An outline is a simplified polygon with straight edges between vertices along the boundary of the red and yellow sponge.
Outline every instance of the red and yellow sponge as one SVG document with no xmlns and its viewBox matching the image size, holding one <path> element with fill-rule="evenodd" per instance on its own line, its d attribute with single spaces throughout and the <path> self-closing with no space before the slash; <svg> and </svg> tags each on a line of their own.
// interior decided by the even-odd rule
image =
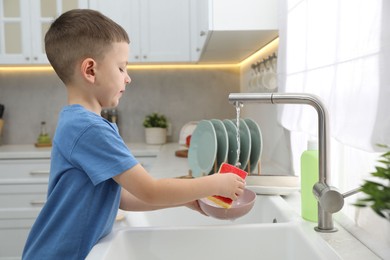
<svg viewBox="0 0 390 260">
<path fill-rule="evenodd" d="M 245 179 L 248 174 L 247 172 L 234 166 L 227 163 L 222 163 L 218 172 L 219 174 L 228 173 L 234 173 L 241 177 L 241 178 Z M 207 197 L 207 199 L 224 208 L 230 208 L 233 202 L 232 199 L 221 196 L 216 195 Z"/>
</svg>

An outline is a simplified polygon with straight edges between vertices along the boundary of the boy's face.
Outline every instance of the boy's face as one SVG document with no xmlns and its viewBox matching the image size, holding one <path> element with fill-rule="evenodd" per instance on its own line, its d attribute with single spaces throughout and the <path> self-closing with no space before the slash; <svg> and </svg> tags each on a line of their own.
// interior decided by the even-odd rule
<svg viewBox="0 0 390 260">
<path fill-rule="evenodd" d="M 95 86 L 95 96 L 97 100 L 102 107 L 114 107 L 118 106 L 120 98 L 125 90 L 126 85 L 132 82 L 126 70 L 129 49 L 129 45 L 125 42 L 121 42 L 119 43 L 113 43 L 111 49 L 106 53 L 104 58 L 97 62 L 95 72 L 95 79 L 96 77 Z"/>
</svg>

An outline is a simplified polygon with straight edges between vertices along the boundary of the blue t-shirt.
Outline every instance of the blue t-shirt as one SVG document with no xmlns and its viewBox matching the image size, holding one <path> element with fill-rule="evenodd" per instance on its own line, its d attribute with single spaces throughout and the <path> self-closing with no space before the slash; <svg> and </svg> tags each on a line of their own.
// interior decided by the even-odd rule
<svg viewBox="0 0 390 260">
<path fill-rule="evenodd" d="M 95 244 L 111 231 L 116 216 L 120 198 L 120 186 L 111 178 L 133 167 L 138 163 L 123 141 L 118 132 L 117 126 L 104 119 L 100 116 L 87 110 L 79 105 L 66 106 L 61 112 L 53 143 L 47 201 L 42 209 L 31 230 L 23 252 L 23 259 L 84 259 Z"/>
</svg>

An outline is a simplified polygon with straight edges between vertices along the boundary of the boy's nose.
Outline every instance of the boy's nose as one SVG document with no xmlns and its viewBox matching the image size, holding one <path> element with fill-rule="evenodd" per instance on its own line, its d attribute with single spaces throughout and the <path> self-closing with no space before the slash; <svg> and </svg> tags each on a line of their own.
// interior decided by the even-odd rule
<svg viewBox="0 0 390 260">
<path fill-rule="evenodd" d="M 126 84 L 130 84 L 131 83 L 131 79 L 129 75 L 127 73 L 126 79 L 125 77 L 125 82 Z"/>
</svg>

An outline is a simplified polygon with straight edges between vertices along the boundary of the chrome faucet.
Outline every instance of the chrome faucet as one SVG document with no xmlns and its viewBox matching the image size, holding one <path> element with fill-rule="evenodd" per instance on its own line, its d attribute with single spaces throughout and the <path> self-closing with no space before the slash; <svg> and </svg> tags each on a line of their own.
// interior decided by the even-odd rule
<svg viewBox="0 0 390 260">
<path fill-rule="evenodd" d="M 314 229 L 319 232 L 333 232 L 338 231 L 334 226 L 332 214 L 341 210 L 344 204 L 344 198 L 354 194 L 360 191 L 360 188 L 355 189 L 346 193 L 342 194 L 334 187 L 329 186 L 330 178 L 330 164 L 329 155 L 330 147 L 329 130 L 328 113 L 325 107 L 319 98 L 314 95 L 303 93 L 231 93 L 229 96 L 229 102 L 236 105 L 248 102 L 275 104 L 306 104 L 315 108 L 318 115 L 318 131 L 319 153 L 319 180 L 313 187 L 313 193 L 318 202 L 318 226 Z"/>
</svg>

